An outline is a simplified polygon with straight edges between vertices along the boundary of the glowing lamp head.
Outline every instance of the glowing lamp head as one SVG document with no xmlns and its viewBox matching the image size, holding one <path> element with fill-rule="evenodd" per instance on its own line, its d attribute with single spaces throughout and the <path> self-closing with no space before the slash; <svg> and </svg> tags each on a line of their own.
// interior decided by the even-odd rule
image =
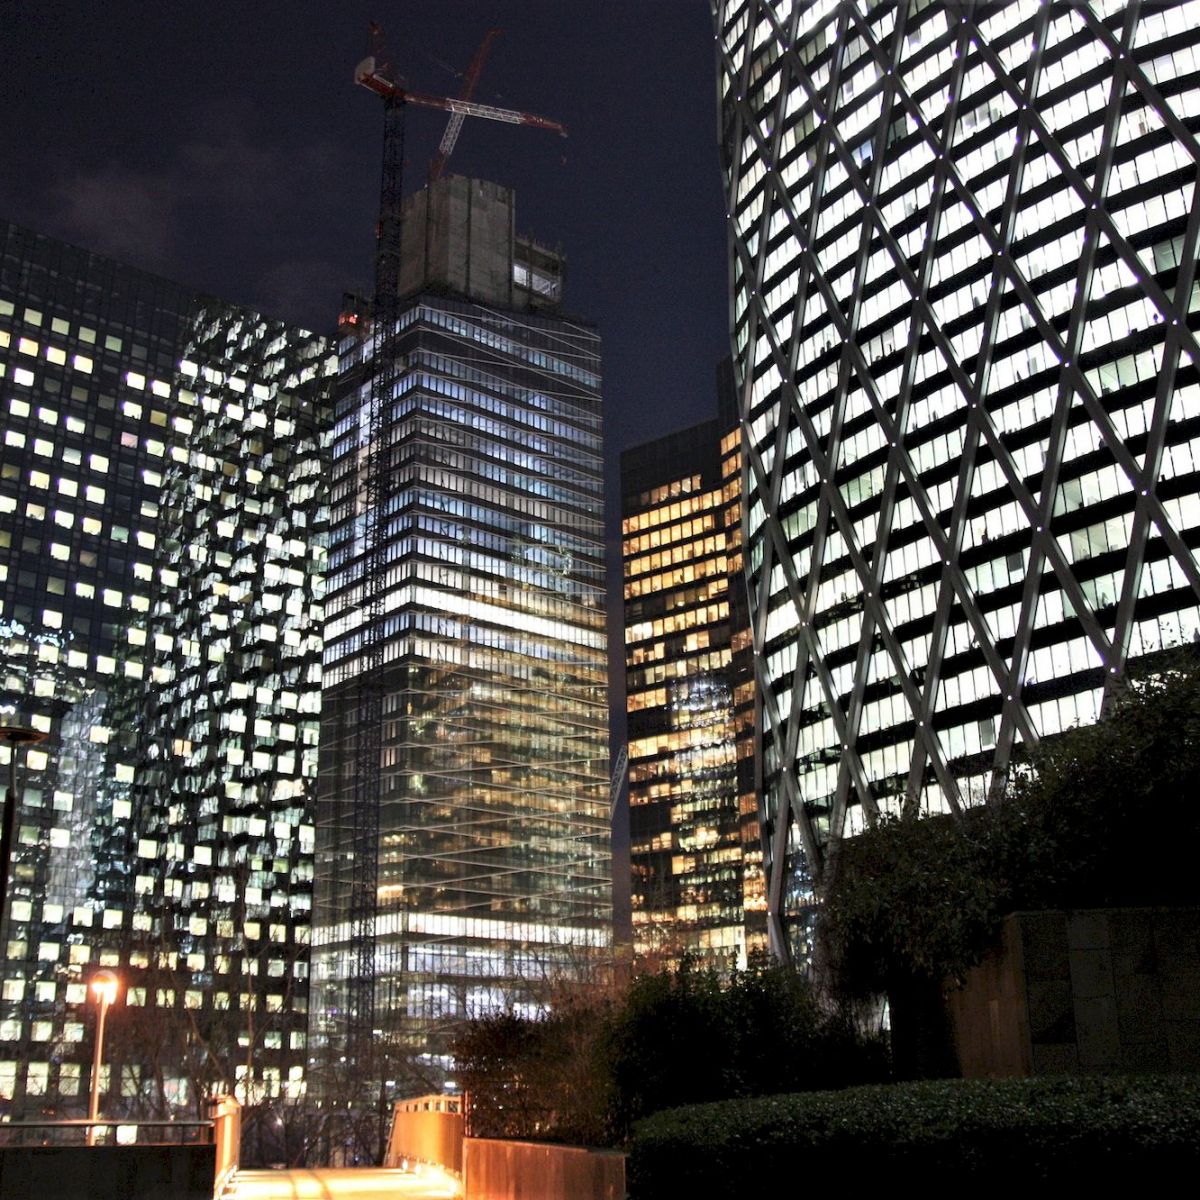
<svg viewBox="0 0 1200 1200">
<path fill-rule="evenodd" d="M 111 970 L 101 970 L 94 975 L 90 982 L 90 988 L 97 1002 L 106 1006 L 112 1004 L 116 999 L 119 986 L 119 977 Z"/>
</svg>

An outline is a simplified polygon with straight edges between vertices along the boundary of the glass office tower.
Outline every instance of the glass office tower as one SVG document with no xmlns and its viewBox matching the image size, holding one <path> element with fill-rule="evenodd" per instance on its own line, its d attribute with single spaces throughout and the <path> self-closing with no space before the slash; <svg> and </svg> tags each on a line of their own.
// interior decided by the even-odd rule
<svg viewBox="0 0 1200 1200">
<path fill-rule="evenodd" d="M 757 815 L 751 779 L 746 815 L 739 779 L 741 740 L 735 701 L 734 651 L 748 639 L 734 621 L 743 610 L 732 601 L 743 585 L 740 578 L 740 478 L 735 435 L 730 469 L 720 418 L 627 451 L 622 455 L 622 512 L 633 934 L 635 954 L 677 963 L 685 953 L 718 968 L 746 967 L 749 953 L 765 948 L 765 921 Z"/>
<path fill-rule="evenodd" d="M 33 725 L 48 738 L 23 757 L 0 1001 L 0 1099 L 12 1116 L 83 1115 L 89 1086 L 94 1012 L 85 985 L 97 967 L 115 968 L 123 979 L 121 1001 L 109 1016 L 105 1111 L 156 1116 L 194 1105 L 197 1089 L 221 1078 L 252 1100 L 284 1089 L 303 1063 L 307 941 L 320 658 L 321 511 L 316 496 L 320 385 L 328 371 L 321 339 L 7 223 L 0 223 L 0 399 L 4 413 L 0 541 L 0 634 L 4 640 L 3 722 Z"/>
<path fill-rule="evenodd" d="M 807 916 L 829 845 L 880 812 L 957 810 L 985 800 L 1023 746 L 1098 716 L 1129 663 L 1200 633 L 1200 573 L 1193 550 L 1200 536 L 1196 283 L 1200 6 L 1109 3 L 984 3 L 721 0 L 714 5 L 732 254 L 733 335 L 747 465 L 748 560 L 758 658 L 772 931 L 780 949 L 806 954 Z"/>
<path fill-rule="evenodd" d="M 372 1032 L 408 1064 L 391 1068 L 396 1087 L 429 1088 L 440 1081 L 455 1020 L 536 1001 L 534 984 L 580 968 L 611 936 L 599 338 L 592 327 L 561 315 L 562 260 L 555 253 L 513 236 L 512 192 L 492 184 L 452 176 L 407 199 L 404 214 L 405 260 L 392 389 L 379 430 L 390 456 L 384 492 L 386 587 L 380 606 L 382 700 L 374 900 L 368 922 Z M 331 527 L 317 854 L 318 902 L 314 949 L 313 1031 L 320 1045 L 336 1050 L 350 1039 L 364 928 L 352 913 L 355 872 L 363 870 L 362 815 L 354 812 L 359 747 L 355 727 L 368 668 L 363 625 L 370 617 L 370 548 L 366 544 L 371 393 L 363 368 L 390 332 L 371 329 L 368 311 L 352 307 L 344 315 L 333 449 Z"/>
<path fill-rule="evenodd" d="M 183 1054 L 196 1078 L 239 1082 L 246 1102 L 301 1093 L 304 1080 L 320 700 L 325 546 L 328 516 L 325 447 L 328 384 L 335 364 L 322 338 L 214 300 L 196 304 L 179 370 L 178 411 L 160 492 L 155 592 L 144 627 L 151 686 L 137 704 L 140 746 L 131 799 L 132 908 L 147 936 L 132 939 L 130 957 L 145 977 L 129 992 L 129 1003 L 189 1010 L 199 1030 Z"/>
<path fill-rule="evenodd" d="M 23 756 L 9 893 L 0 1013 L 0 1096 L 14 1117 L 58 1105 L 81 1116 L 89 1082 L 91 1012 L 86 1002 L 86 978 L 98 965 L 120 967 L 119 939 L 131 919 L 124 888 L 96 858 L 92 839 L 108 840 L 115 819 L 120 854 L 128 837 L 128 789 L 138 762 L 131 732 L 109 720 L 109 713 L 148 686 L 147 663 L 131 645 L 130 628 L 150 611 L 161 481 L 175 370 L 192 300 L 187 290 L 4 222 L 0 226 L 0 389 L 4 418 L 0 515 L 4 723 L 36 726 L 48 739 Z"/>
</svg>

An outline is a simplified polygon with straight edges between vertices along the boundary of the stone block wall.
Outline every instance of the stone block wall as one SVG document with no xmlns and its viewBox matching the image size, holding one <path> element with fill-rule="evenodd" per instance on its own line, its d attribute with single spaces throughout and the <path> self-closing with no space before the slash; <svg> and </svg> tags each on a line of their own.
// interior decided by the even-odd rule
<svg viewBox="0 0 1200 1200">
<path fill-rule="evenodd" d="M 965 1077 L 1014 1076 L 1070 1073 L 1200 1071 L 1200 909 L 1102 909 L 1089 911 L 1016 913 L 1005 919 L 1001 947 L 969 974 L 965 987 L 948 997 L 960 1065 Z"/>
</svg>

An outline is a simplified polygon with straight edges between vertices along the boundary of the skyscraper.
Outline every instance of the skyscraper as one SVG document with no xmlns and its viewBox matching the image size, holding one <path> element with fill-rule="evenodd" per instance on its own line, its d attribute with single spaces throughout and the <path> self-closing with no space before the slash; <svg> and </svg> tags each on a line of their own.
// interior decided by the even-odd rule
<svg viewBox="0 0 1200 1200">
<path fill-rule="evenodd" d="M 49 736 L 23 763 L 0 1007 L 0 1093 L 13 1113 L 82 1112 L 90 1080 L 88 978 L 98 966 L 118 968 L 126 987 L 111 1020 L 107 1110 L 161 1114 L 188 1103 L 215 1074 L 241 1080 L 245 1099 L 286 1087 L 303 1061 L 310 885 L 301 858 L 311 852 L 320 643 L 314 635 L 324 529 L 313 482 L 319 475 L 323 340 L 5 222 L 0 227 L 0 371 L 4 420 L 0 586 L 6 721 L 33 725 Z"/>
<path fill-rule="evenodd" d="M 131 795 L 131 910 L 152 938 L 130 943 L 149 979 L 129 997 L 149 1005 L 155 992 L 174 991 L 174 1006 L 190 1009 L 204 1041 L 188 1050 L 228 1085 L 244 1075 L 243 1100 L 301 1094 L 307 1054 L 308 988 L 328 495 L 325 477 L 328 387 L 333 365 L 324 339 L 245 310 L 212 301 L 196 303 L 179 371 L 177 430 L 161 485 L 153 599 L 144 627 L 151 686 L 137 701 L 139 752 Z"/>
<path fill-rule="evenodd" d="M 355 1023 L 406 1059 L 419 1087 L 439 1082 L 454 1021 L 533 1000 L 530 986 L 552 974 L 573 970 L 609 940 L 611 924 L 599 340 L 593 327 L 562 314 L 562 256 L 514 234 L 512 192 L 491 183 L 449 176 L 404 201 L 401 294 L 394 329 L 379 328 L 367 306 L 350 305 L 343 317 L 333 448 L 331 530 L 317 856 L 318 907 L 314 954 L 313 1031 L 325 1049 L 356 1043 Z M 378 750 L 357 737 L 366 688 L 376 688 L 383 716 Z M 362 814 L 363 753 L 379 756 L 377 810 Z M 377 401 L 370 383 L 375 355 L 390 354 L 388 394 Z M 376 880 L 369 913 L 354 899 L 355 877 Z M 380 505 L 381 547 L 370 546 L 371 503 Z M 377 617 L 367 602 L 386 569 Z M 382 459 L 384 477 L 372 494 L 372 465 Z M 377 668 L 371 666 L 371 640 L 382 639 Z"/>
<path fill-rule="evenodd" d="M 732 251 L 733 335 L 748 476 L 747 543 L 759 677 L 772 930 L 778 945 L 804 955 L 811 900 L 830 845 L 881 812 L 960 810 L 1000 787 L 1013 758 L 1039 739 L 1096 719 L 1130 662 L 1200 633 L 1196 416 L 1200 415 L 1196 336 L 1197 166 L 1196 76 L 1200 18 L 1197 5 L 720 0 L 714 3 Z"/>
<path fill-rule="evenodd" d="M 716 967 L 745 966 L 749 952 L 765 949 L 765 922 L 758 823 L 752 780 L 745 806 L 738 774 L 746 738 L 739 739 L 734 661 L 739 645 L 748 642 L 748 628 L 738 628 L 740 576 L 740 470 L 726 471 L 726 434 L 732 434 L 735 464 L 737 432 L 718 418 L 625 452 L 622 456 L 622 511 L 633 933 L 635 953 L 678 959 L 687 952 Z"/>
</svg>

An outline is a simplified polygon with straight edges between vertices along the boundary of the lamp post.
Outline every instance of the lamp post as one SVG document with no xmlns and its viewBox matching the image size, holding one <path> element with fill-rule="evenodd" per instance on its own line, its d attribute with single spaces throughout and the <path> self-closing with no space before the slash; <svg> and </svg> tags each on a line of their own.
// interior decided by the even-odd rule
<svg viewBox="0 0 1200 1200">
<path fill-rule="evenodd" d="M 2 822 L 0 826 L 0 929 L 2 929 L 6 910 L 11 855 L 16 813 L 18 802 L 17 775 L 17 752 L 20 747 L 33 745 L 45 740 L 47 734 L 25 726 L 1 725 L 0 730 L 0 742 L 9 747 L 9 776 Z"/>
<path fill-rule="evenodd" d="M 107 1009 L 116 999 L 119 986 L 119 978 L 113 971 L 105 969 L 97 972 L 90 981 L 90 987 L 99 1005 L 99 1011 L 92 1070 L 87 1138 L 87 1146 L 95 1146 L 95 1123 L 98 1119 L 100 1075 L 103 1057 L 103 1046 Z"/>
</svg>

